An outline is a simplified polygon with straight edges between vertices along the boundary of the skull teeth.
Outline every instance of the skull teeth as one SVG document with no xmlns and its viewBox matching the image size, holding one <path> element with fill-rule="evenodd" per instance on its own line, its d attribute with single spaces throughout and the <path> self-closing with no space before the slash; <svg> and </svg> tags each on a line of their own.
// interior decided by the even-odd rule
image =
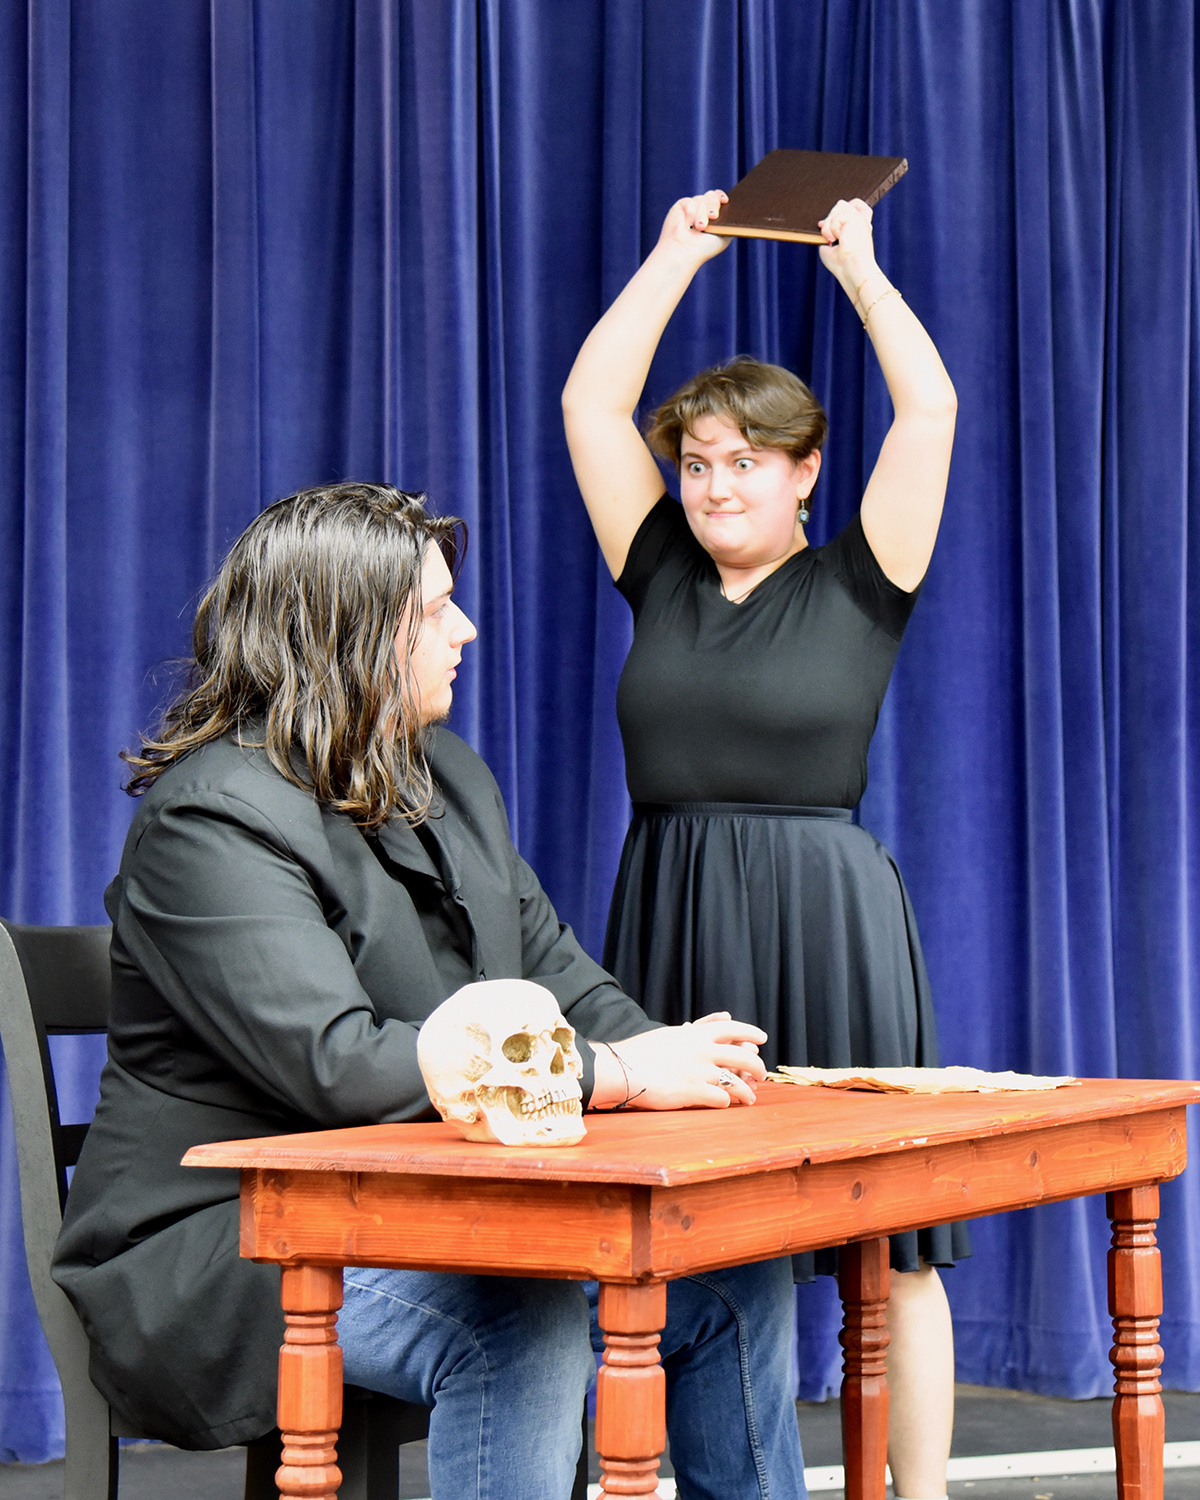
<svg viewBox="0 0 1200 1500">
<path fill-rule="evenodd" d="M 580 1111 L 580 1099 L 578 1094 L 562 1089 L 548 1089 L 536 1093 L 525 1092 L 520 1110 L 523 1116 L 539 1118 L 549 1115 L 577 1115 Z"/>
</svg>

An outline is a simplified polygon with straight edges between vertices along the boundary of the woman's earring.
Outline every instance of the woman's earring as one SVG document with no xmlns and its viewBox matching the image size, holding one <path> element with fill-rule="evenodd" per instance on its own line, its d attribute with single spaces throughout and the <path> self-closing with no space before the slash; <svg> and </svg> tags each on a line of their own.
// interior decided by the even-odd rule
<svg viewBox="0 0 1200 1500">
<path fill-rule="evenodd" d="M 807 523 L 809 519 L 810 513 L 806 506 L 802 504 L 798 512 L 798 517 L 799 521 L 802 525 Z"/>
</svg>

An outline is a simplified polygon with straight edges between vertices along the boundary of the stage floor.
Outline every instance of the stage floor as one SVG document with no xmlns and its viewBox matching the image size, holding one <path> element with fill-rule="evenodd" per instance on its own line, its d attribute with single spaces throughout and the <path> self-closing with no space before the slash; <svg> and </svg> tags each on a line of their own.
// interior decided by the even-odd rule
<svg viewBox="0 0 1200 1500">
<path fill-rule="evenodd" d="M 974 1386 L 957 1387 L 954 1457 L 1104 1448 L 1111 1447 L 1110 1403 L 1106 1400 L 1076 1402 Z M 159 1500 L 167 1493 L 175 1500 L 241 1500 L 244 1459 L 240 1449 L 198 1454 L 148 1444 L 127 1449 L 122 1458 L 121 1500 Z M 957 1500 L 1107 1500 L 1115 1495 L 1115 1475 L 1095 1472 L 1065 1476 L 1048 1474 L 1019 1478 L 980 1478 L 950 1482 L 949 1494 Z M 807 1467 L 812 1471 L 841 1463 L 839 1415 L 837 1401 L 822 1404 L 798 1403 L 798 1416 Z M 62 1492 L 62 1464 L 0 1466 L 0 1500 L 58 1500 Z M 1165 1392 L 1167 1444 L 1200 1441 L 1200 1394 Z M 429 1496 L 423 1443 L 402 1449 L 400 1500 Z M 1166 1471 L 1165 1500 L 1200 1500 L 1200 1465 Z M 837 1500 L 840 1490 L 820 1490 L 813 1493 Z M 593 1456 L 592 1480 L 599 1479 Z M 666 1461 L 663 1475 L 673 1472 Z"/>
</svg>

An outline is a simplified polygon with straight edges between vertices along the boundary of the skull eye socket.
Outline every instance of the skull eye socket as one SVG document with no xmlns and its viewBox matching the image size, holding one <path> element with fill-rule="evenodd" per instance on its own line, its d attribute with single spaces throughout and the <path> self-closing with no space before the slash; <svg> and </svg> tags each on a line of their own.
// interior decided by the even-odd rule
<svg viewBox="0 0 1200 1500">
<path fill-rule="evenodd" d="M 512 1035 L 506 1039 L 502 1046 L 502 1052 L 507 1060 L 518 1063 L 527 1061 L 531 1055 L 532 1049 L 532 1039 L 528 1034 L 518 1033 Z"/>
<path fill-rule="evenodd" d="M 565 1053 L 573 1043 L 573 1031 L 563 1028 L 558 1028 L 552 1034 L 552 1039 L 556 1046 L 556 1050 L 550 1065 L 550 1073 L 555 1076 L 565 1073 Z"/>
</svg>

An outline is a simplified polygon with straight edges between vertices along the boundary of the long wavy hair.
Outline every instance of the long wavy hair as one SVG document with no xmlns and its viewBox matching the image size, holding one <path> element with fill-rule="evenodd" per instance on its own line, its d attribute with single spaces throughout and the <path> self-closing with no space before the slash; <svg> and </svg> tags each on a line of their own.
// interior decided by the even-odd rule
<svg viewBox="0 0 1200 1500">
<path fill-rule="evenodd" d="M 426 754 L 429 729 L 418 720 L 406 664 L 422 626 L 421 579 L 426 550 L 436 544 L 456 574 L 465 548 L 466 526 L 459 518 L 432 516 L 423 496 L 378 484 L 346 482 L 297 492 L 265 509 L 235 542 L 197 610 L 187 688 L 167 710 L 157 735 L 143 737 L 140 752 L 122 754 L 134 772 L 125 790 L 138 796 L 189 752 L 225 735 L 263 748 L 278 773 L 369 831 L 396 814 L 415 824 L 428 814 L 434 790 Z M 395 640 L 404 629 L 409 649 L 398 658 Z"/>
</svg>

